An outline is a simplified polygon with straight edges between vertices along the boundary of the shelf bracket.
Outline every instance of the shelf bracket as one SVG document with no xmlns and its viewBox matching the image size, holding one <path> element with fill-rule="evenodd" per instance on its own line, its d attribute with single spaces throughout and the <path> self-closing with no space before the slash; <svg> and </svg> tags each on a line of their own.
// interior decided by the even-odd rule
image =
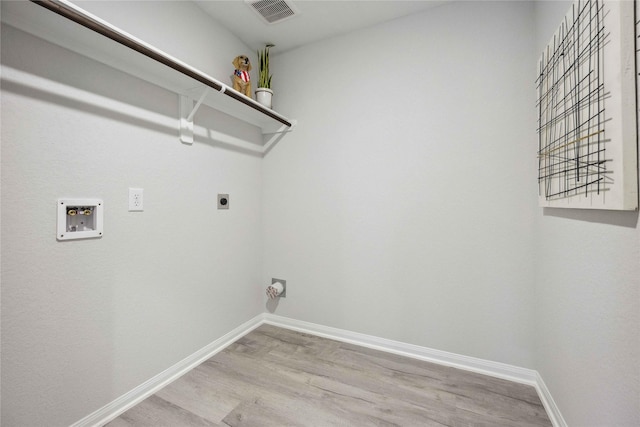
<svg viewBox="0 0 640 427">
<path fill-rule="evenodd" d="M 276 135 L 284 133 L 291 132 L 296 125 L 298 123 L 294 120 L 292 120 L 292 124 L 291 126 L 283 125 L 277 130 L 269 132 L 263 132 L 264 137 L 265 136 L 270 135 Z"/>
<path fill-rule="evenodd" d="M 263 133 L 263 137 L 271 135 L 264 143 L 263 148 L 263 154 L 268 152 L 274 144 L 281 140 L 285 134 L 291 131 L 295 127 L 297 123 L 296 121 L 292 121 L 292 126 L 290 127 L 286 125 L 282 125 L 277 131 L 271 132 L 267 132 Z"/>
<path fill-rule="evenodd" d="M 205 89 L 195 105 L 193 105 L 193 100 L 191 97 L 184 95 L 179 95 L 180 117 L 180 127 L 179 131 L 180 135 L 180 139 L 183 143 L 192 144 L 194 140 L 193 133 L 194 128 L 193 119 L 197 111 L 210 91 L 209 87 L 205 88 Z"/>
</svg>

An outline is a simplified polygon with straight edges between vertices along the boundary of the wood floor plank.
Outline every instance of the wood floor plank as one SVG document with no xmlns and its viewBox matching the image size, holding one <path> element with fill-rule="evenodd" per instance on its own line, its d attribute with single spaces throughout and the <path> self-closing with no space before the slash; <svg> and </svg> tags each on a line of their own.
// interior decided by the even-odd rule
<svg viewBox="0 0 640 427">
<path fill-rule="evenodd" d="M 421 408 L 426 414 L 432 413 L 431 417 L 445 423 L 446 419 L 437 415 L 451 413 L 455 408 L 455 396 L 441 389 L 425 387 L 415 387 L 407 382 L 403 384 L 397 382 L 394 375 L 379 369 L 357 369 L 351 366 L 346 367 L 338 362 L 315 359 L 315 363 L 311 364 L 304 360 L 300 360 L 294 357 L 282 359 L 282 363 L 288 364 L 288 369 L 297 369 L 306 376 L 306 381 L 310 386 L 315 387 L 327 393 L 334 393 L 340 396 L 356 399 L 360 399 L 364 402 L 375 402 L 379 406 L 385 408 L 412 406 Z M 271 363 L 268 358 L 264 363 Z M 359 402 L 355 401 L 354 406 Z"/>
<path fill-rule="evenodd" d="M 153 395 L 126 412 L 108 424 L 111 427 L 173 427 L 177 426 L 212 427 L 219 426 L 217 424 L 210 422 L 172 403 Z"/>
<path fill-rule="evenodd" d="M 226 392 L 223 388 L 217 387 L 217 383 L 205 372 L 201 369 L 193 369 L 178 380 L 173 382 L 155 394 L 157 396 L 214 423 L 221 423 L 228 413 L 241 403 L 241 399 L 233 396 Z"/>
<path fill-rule="evenodd" d="M 251 426 L 408 426 L 494 426 L 549 427 L 551 423 L 533 387 L 392 354 L 267 325 L 262 325 L 109 424 L 111 427 L 155 425 L 217 425 L 238 427 Z"/>
</svg>

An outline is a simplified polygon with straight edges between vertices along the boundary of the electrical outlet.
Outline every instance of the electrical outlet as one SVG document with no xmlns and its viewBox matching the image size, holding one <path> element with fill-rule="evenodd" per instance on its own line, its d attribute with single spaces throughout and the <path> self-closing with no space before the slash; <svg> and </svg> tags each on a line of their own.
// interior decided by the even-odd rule
<svg viewBox="0 0 640 427">
<path fill-rule="evenodd" d="M 143 188 L 129 188 L 129 211 L 144 211 L 143 200 Z"/>
<path fill-rule="evenodd" d="M 218 194 L 217 199 L 218 200 L 217 204 L 217 208 L 220 209 L 229 209 L 229 205 L 230 201 L 229 194 Z"/>
</svg>

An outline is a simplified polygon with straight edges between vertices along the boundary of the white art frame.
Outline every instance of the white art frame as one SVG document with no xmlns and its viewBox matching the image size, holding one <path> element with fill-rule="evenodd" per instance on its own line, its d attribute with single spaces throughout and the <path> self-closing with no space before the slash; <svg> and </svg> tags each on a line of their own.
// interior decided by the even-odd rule
<svg viewBox="0 0 640 427">
<path fill-rule="evenodd" d="M 624 210 L 638 210 L 638 132 L 636 98 L 635 36 L 634 1 L 590 0 L 577 0 L 570 9 L 539 59 L 537 84 L 538 102 L 538 171 L 539 205 L 545 207 Z"/>
</svg>

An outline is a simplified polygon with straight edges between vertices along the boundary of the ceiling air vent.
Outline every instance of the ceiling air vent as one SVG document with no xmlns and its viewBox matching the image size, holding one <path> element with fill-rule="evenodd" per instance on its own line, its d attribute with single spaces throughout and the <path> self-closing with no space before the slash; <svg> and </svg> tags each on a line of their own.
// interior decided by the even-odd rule
<svg viewBox="0 0 640 427">
<path fill-rule="evenodd" d="M 277 23 L 295 16 L 298 12 L 291 2 L 283 0 L 246 0 L 246 3 L 262 18 L 268 23 L 271 24 Z"/>
</svg>

